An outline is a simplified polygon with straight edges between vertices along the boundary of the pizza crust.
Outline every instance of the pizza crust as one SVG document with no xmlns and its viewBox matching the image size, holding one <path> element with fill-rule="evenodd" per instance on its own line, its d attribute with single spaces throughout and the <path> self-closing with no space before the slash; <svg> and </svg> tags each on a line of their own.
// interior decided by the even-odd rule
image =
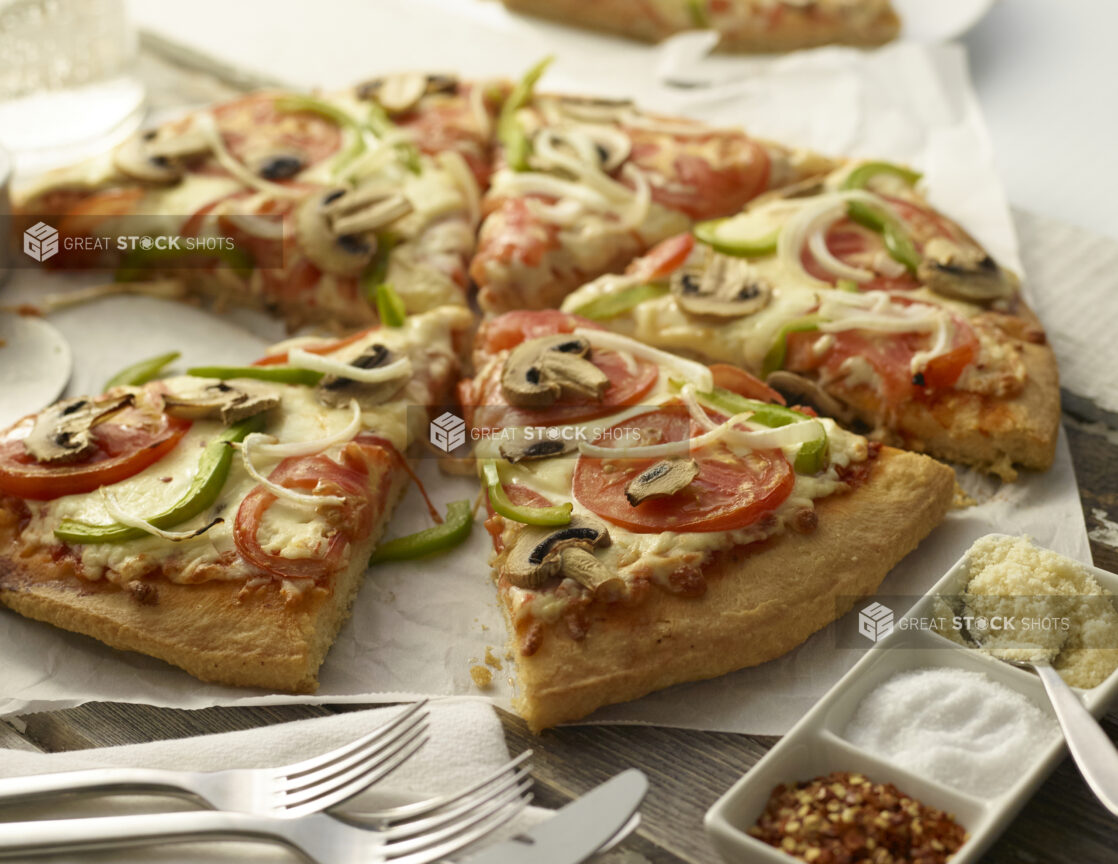
<svg viewBox="0 0 1118 864">
<path fill-rule="evenodd" d="M 136 591 L 104 580 L 90 581 L 79 577 L 70 558 L 53 559 L 48 549 L 21 552 L 16 533 L 17 518 L 12 511 L 0 508 L 0 549 L 13 550 L 0 555 L 0 602 L 21 615 L 97 639 L 113 648 L 139 652 L 161 659 L 206 682 L 295 693 L 313 693 L 318 687 L 317 672 L 347 616 L 367 568 L 366 562 L 410 479 L 405 471 L 385 463 L 376 477 L 370 476 L 371 489 L 387 484 L 383 511 L 367 538 L 352 551 L 348 568 L 338 574 L 332 584 L 311 589 L 289 601 L 275 581 L 242 594 L 243 581 L 212 581 L 199 584 L 182 584 L 163 579 L 144 580 Z"/>
<path fill-rule="evenodd" d="M 782 656 L 849 609 L 855 598 L 871 595 L 888 572 L 940 522 L 951 505 L 956 485 L 953 470 L 927 457 L 883 447 L 867 480 L 852 492 L 817 502 L 818 528 L 810 534 L 787 533 L 723 557 L 706 571 L 707 591 L 694 599 L 655 590 L 639 605 L 627 608 L 593 607 L 588 635 L 576 642 L 561 622 L 546 626 L 538 651 L 526 657 L 519 648 L 529 622 L 509 623 L 520 686 L 515 705 L 533 731 L 576 720 L 605 705 L 631 700 L 674 684 L 711 678 Z"/>
<path fill-rule="evenodd" d="M 763 53 L 788 51 L 836 43 L 864 46 L 883 44 L 895 38 L 900 30 L 900 20 L 887 1 L 879 0 L 862 0 L 863 9 L 851 9 L 849 4 L 828 10 L 829 16 L 789 7 L 784 8 L 778 29 L 742 29 L 722 32 L 718 49 L 727 52 Z M 682 15 L 678 26 L 650 16 L 647 0 L 501 0 L 510 9 L 550 19 L 566 24 L 586 27 L 649 42 L 658 42 L 674 34 L 694 27 Z"/>
</svg>

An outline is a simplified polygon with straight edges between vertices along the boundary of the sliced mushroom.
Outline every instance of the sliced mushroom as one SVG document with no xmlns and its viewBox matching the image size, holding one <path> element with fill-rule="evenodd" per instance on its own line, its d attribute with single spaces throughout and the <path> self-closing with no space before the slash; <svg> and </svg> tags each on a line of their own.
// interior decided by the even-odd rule
<svg viewBox="0 0 1118 864">
<path fill-rule="evenodd" d="M 130 393 L 109 399 L 97 400 L 78 398 L 60 401 L 51 406 L 38 415 L 30 433 L 23 441 L 24 447 L 31 456 L 41 463 L 64 463 L 78 460 L 87 455 L 94 447 L 91 431 L 94 426 L 111 415 L 134 403 L 134 396 Z"/>
<path fill-rule="evenodd" d="M 557 100 L 561 111 L 571 117 L 586 122 L 611 122 L 620 120 L 626 112 L 632 109 L 634 103 L 628 99 L 615 99 L 600 97 L 562 96 Z"/>
<path fill-rule="evenodd" d="M 572 452 L 577 448 L 574 441 L 556 437 L 533 440 L 519 440 L 502 442 L 499 447 L 500 456 L 512 463 L 545 459 L 562 455 Z"/>
<path fill-rule="evenodd" d="M 336 236 L 375 231 L 408 214 L 413 208 L 409 200 L 394 186 L 381 183 L 371 183 L 343 193 L 331 195 L 325 203 L 323 210 Z"/>
<path fill-rule="evenodd" d="M 355 398 L 364 409 L 380 404 L 395 395 L 410 377 L 410 372 L 404 370 L 399 376 L 379 382 L 361 382 L 346 378 L 330 375 L 323 378 L 316 387 L 315 394 L 320 402 L 330 407 L 346 407 Z M 390 350 L 383 345 L 377 343 L 369 346 L 348 365 L 363 369 L 371 369 L 385 366 L 397 359 Z"/>
<path fill-rule="evenodd" d="M 433 93 L 455 92 L 458 84 L 456 76 L 450 74 L 434 73 L 405 72 L 373 79 L 358 86 L 357 91 L 358 98 L 377 101 L 389 114 L 402 114 L 412 109 L 425 95 Z"/>
<path fill-rule="evenodd" d="M 142 181 L 163 184 L 171 184 L 179 181 L 184 173 L 182 160 L 210 152 L 210 145 L 207 139 L 194 131 L 177 135 L 150 131 L 133 136 L 117 148 L 113 155 L 114 166 L 123 174 Z"/>
<path fill-rule="evenodd" d="M 692 314 L 725 318 L 751 315 L 763 309 L 771 299 L 772 289 L 770 284 L 759 277 L 747 259 L 713 253 L 700 266 L 683 268 L 674 275 L 671 282 L 671 290 L 681 308 Z"/>
<path fill-rule="evenodd" d="M 563 574 L 584 583 L 574 573 L 588 573 L 592 567 L 583 556 L 575 555 L 567 559 L 566 553 L 572 550 L 581 550 L 593 557 L 593 549 L 609 546 L 611 541 L 607 527 L 598 520 L 582 516 L 575 516 L 568 525 L 558 527 L 524 526 L 518 534 L 501 569 L 515 586 L 523 588 L 537 588 Z M 565 560 L 569 560 L 572 572 L 565 572 Z"/>
<path fill-rule="evenodd" d="M 281 398 L 275 393 L 243 384 L 235 386 L 220 382 L 202 383 L 192 390 L 169 394 L 164 397 L 164 407 L 168 413 L 181 418 L 194 420 L 209 417 L 219 417 L 224 424 L 232 424 L 264 412 L 278 406 Z"/>
<path fill-rule="evenodd" d="M 856 416 L 850 408 L 820 387 L 818 383 L 802 376 L 785 370 L 778 370 L 769 374 L 765 382 L 784 396 L 790 405 L 800 404 L 809 406 L 817 410 L 819 414 L 833 418 L 844 426 L 851 426 L 856 420 Z"/>
<path fill-rule="evenodd" d="M 647 500 L 673 496 L 687 487 L 699 475 L 699 468 L 695 460 L 680 458 L 660 461 L 651 466 L 628 483 L 625 489 L 625 495 L 630 505 L 635 507 Z"/>
<path fill-rule="evenodd" d="M 916 273 L 921 282 L 935 292 L 944 296 L 980 304 L 1011 296 L 1014 290 L 1013 283 L 990 255 L 976 246 L 962 246 L 947 239 L 936 237 L 924 246 L 923 259 Z"/>
<path fill-rule="evenodd" d="M 631 154 L 631 141 L 623 131 L 614 127 L 595 124 L 571 124 L 570 131 L 559 128 L 543 128 L 536 133 L 536 137 L 546 137 L 548 144 L 561 152 L 569 154 L 585 162 L 592 164 L 596 163 L 604 172 L 611 173 L 618 169 Z M 548 164 L 544 167 L 555 167 Z"/>
<path fill-rule="evenodd" d="M 523 343 L 513 350 L 505 361 L 501 378 L 502 391 L 511 404 L 522 407 L 543 407 L 554 403 L 561 398 L 571 396 L 599 400 L 610 385 L 608 377 L 587 359 L 590 349 L 589 343 L 585 338 L 567 334 L 559 334 L 554 336 L 543 337 Z"/>
<path fill-rule="evenodd" d="M 306 167 L 307 161 L 304 155 L 291 150 L 279 150 L 262 154 L 253 160 L 253 170 L 261 177 L 270 181 L 277 181 L 289 179 L 296 176 Z"/>
</svg>

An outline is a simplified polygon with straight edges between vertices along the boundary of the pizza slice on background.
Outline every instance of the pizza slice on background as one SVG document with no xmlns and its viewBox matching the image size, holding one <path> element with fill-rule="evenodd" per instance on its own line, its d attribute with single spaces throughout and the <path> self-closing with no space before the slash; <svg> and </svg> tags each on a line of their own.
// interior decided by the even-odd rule
<svg viewBox="0 0 1118 864">
<path fill-rule="evenodd" d="M 410 443 L 426 436 L 424 406 L 444 404 L 453 388 L 474 318 L 462 307 L 444 307 L 407 318 L 400 327 L 374 327 L 337 341 L 303 338 L 282 344 L 252 367 L 198 367 L 185 375 L 136 386 L 114 386 L 101 396 L 64 399 L 0 434 L 0 602 L 22 615 L 164 660 L 205 681 L 299 693 L 314 692 L 318 669 L 346 618 L 380 534 L 413 475 L 406 459 Z"/>
<path fill-rule="evenodd" d="M 743 367 L 791 397 L 809 401 L 826 414 L 867 428 L 879 440 L 1015 478 L 1018 466 L 1044 471 L 1052 463 L 1061 412 L 1056 361 L 1040 324 L 1021 296 L 1017 277 L 998 265 L 963 228 L 931 207 L 915 187 L 919 174 L 884 162 L 862 162 L 840 168 L 827 177 L 758 199 L 734 218 L 698 224 L 692 233 L 670 239 L 621 277 L 605 277 L 570 295 L 562 307 L 659 347 Z"/>
</svg>

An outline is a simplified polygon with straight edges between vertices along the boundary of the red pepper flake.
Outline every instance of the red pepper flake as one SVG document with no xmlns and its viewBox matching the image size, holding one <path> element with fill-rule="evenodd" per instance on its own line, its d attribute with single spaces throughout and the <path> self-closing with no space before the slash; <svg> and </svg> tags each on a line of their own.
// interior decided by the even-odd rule
<svg viewBox="0 0 1118 864">
<path fill-rule="evenodd" d="M 925 805 L 906 795 L 891 784 L 877 784 L 858 774 L 836 772 L 792 785 L 781 784 L 774 789 L 763 813 L 749 834 L 809 864 L 945 864 L 967 839 L 967 831 L 949 815 Z"/>
</svg>

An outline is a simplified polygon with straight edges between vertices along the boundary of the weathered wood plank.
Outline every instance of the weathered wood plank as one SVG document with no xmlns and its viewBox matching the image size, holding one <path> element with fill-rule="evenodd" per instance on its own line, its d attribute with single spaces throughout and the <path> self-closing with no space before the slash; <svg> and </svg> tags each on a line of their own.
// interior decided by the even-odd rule
<svg viewBox="0 0 1118 864">
<path fill-rule="evenodd" d="M 13 723 L 6 721 L 0 721 L 0 748 L 37 752 L 41 752 L 41 748 L 37 746 L 21 731 L 22 723 L 17 720 Z"/>
<path fill-rule="evenodd" d="M 327 715 L 330 711 L 320 706 L 284 706 L 253 708 L 215 708 L 186 711 L 123 703 L 90 703 L 70 710 L 25 715 L 20 718 L 27 726 L 26 737 L 44 750 L 51 752 L 79 750 L 94 747 L 141 743 L 154 740 L 175 739 L 217 732 L 242 730 L 283 722 Z"/>
</svg>

